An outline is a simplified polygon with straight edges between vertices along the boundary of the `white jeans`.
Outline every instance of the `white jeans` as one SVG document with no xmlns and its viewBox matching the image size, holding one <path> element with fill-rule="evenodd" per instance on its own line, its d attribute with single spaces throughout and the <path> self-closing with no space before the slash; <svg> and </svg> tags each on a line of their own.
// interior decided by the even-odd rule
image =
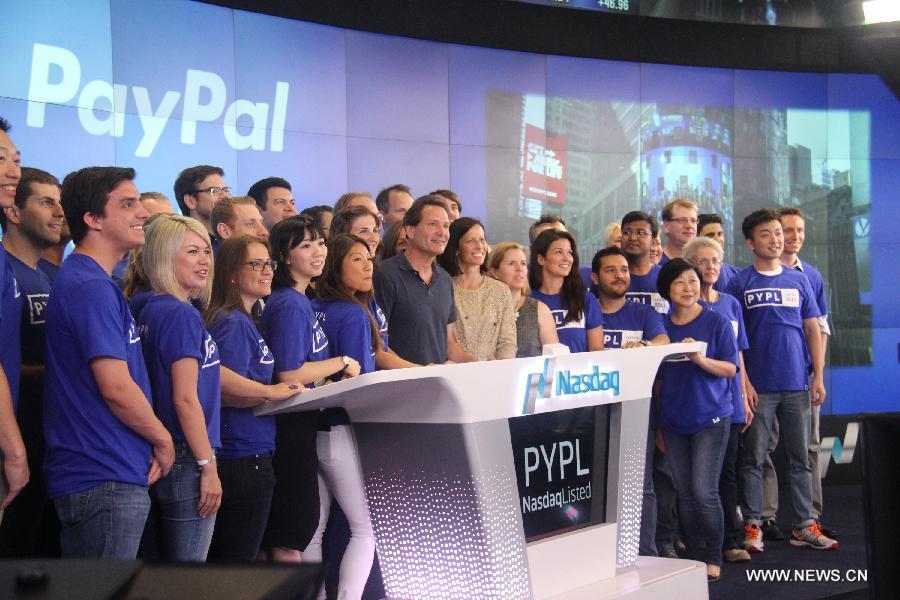
<svg viewBox="0 0 900 600">
<path fill-rule="evenodd" d="M 317 446 L 319 465 L 318 477 L 320 498 L 320 516 L 319 525 L 312 539 L 302 554 L 302 561 L 322 562 L 322 539 L 329 516 L 332 497 L 336 500 L 348 519 L 351 537 L 341 563 L 339 578 L 339 600 L 360 599 L 372 566 L 375 547 L 374 536 L 366 500 L 359 456 L 352 428 L 348 425 L 332 426 L 331 431 L 320 431 L 317 435 Z M 324 586 L 318 597 L 325 599 Z"/>
</svg>

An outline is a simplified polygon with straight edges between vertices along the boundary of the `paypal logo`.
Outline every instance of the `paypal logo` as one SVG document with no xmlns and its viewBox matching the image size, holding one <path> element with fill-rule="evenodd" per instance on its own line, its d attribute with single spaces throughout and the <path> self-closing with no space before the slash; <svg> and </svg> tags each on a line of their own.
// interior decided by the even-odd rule
<svg viewBox="0 0 900 600">
<path fill-rule="evenodd" d="M 619 396 L 620 371 L 609 371 L 601 372 L 598 366 L 594 365 L 590 371 L 580 373 L 569 370 L 556 370 L 556 357 L 545 358 L 543 372 L 527 374 L 525 395 L 523 401 L 522 415 L 533 414 L 538 400 L 564 396 L 611 391 L 613 396 Z"/>
<path fill-rule="evenodd" d="M 800 307 L 800 295 L 798 289 L 790 288 L 765 288 L 744 291 L 744 296 L 745 306 L 749 309 L 767 306 Z"/>
<path fill-rule="evenodd" d="M 151 155 L 180 102 L 181 114 L 175 117 L 180 124 L 180 140 L 182 144 L 195 144 L 197 140 L 197 122 L 214 122 L 224 115 L 223 132 L 227 143 L 234 149 L 266 150 L 267 142 L 271 151 L 279 152 L 283 150 L 289 90 L 288 82 L 276 82 L 272 104 L 237 98 L 226 106 L 228 100 L 224 80 L 217 73 L 191 69 L 186 71 L 183 91 L 167 90 L 157 105 L 153 106 L 148 88 L 140 86 L 128 86 L 98 79 L 81 84 L 81 63 L 77 56 L 66 48 L 37 43 L 33 47 L 28 93 L 27 126 L 37 128 L 44 128 L 46 104 L 64 104 L 77 98 L 78 118 L 83 129 L 91 135 L 122 137 L 125 131 L 125 108 L 130 90 L 144 135 L 134 152 L 134 157 L 147 157 Z M 248 118 L 253 126 L 239 130 L 236 125 L 240 118 L 244 124 Z M 267 131 L 272 131 L 267 141 Z"/>
</svg>

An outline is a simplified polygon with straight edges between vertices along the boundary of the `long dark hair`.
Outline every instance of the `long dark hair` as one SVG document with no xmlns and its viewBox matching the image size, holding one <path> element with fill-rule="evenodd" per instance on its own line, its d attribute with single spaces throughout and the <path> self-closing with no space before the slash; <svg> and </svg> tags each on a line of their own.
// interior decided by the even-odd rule
<svg viewBox="0 0 900 600">
<path fill-rule="evenodd" d="M 561 239 L 570 241 L 573 256 L 573 263 L 569 274 L 564 278 L 560 294 L 563 307 L 568 308 L 564 322 L 577 321 L 582 318 L 585 308 L 585 286 L 580 276 L 577 246 L 574 237 L 567 232 L 554 229 L 547 229 L 538 235 L 531 244 L 528 277 L 531 290 L 539 290 L 543 282 L 543 267 L 538 262 L 538 256 L 546 257 L 550 247 L 554 242 Z"/>
<path fill-rule="evenodd" d="M 369 308 L 369 304 L 373 296 L 373 291 L 363 292 L 359 291 L 353 292 L 347 289 L 342 279 L 342 268 L 345 259 L 355 245 L 360 244 L 369 252 L 368 246 L 363 239 L 355 235 L 347 234 L 329 236 L 328 243 L 328 252 L 323 269 L 323 273 L 318 280 L 316 292 L 318 298 L 327 301 L 340 301 L 356 304 L 363 309 L 368 318 L 371 330 L 372 350 L 376 352 L 382 348 L 379 328 Z"/>
<path fill-rule="evenodd" d="M 215 258 L 216 267 L 214 273 L 212 291 L 209 305 L 206 311 L 206 325 L 211 325 L 220 313 L 226 311 L 237 310 L 253 319 L 252 315 L 245 310 L 239 288 L 235 283 L 246 260 L 248 247 L 253 244 L 260 244 L 269 251 L 269 247 L 267 243 L 254 236 L 248 234 L 224 240 L 217 251 Z"/>
<path fill-rule="evenodd" d="M 476 226 L 480 226 L 484 229 L 482 223 L 478 220 L 471 217 L 461 217 L 451 223 L 449 230 L 449 239 L 446 247 L 443 253 L 437 257 L 438 264 L 452 276 L 456 276 L 461 274 L 458 254 L 461 238 Z M 480 272 L 483 273 L 487 271 L 487 255 L 480 268 Z"/>
<path fill-rule="evenodd" d="M 315 219 L 307 214 L 300 214 L 285 219 L 276 224 L 272 229 L 269 236 L 269 241 L 271 257 L 282 267 L 275 271 L 273 278 L 273 288 L 292 287 L 298 283 L 293 279 L 288 266 L 288 254 L 308 237 L 313 241 L 325 237 L 320 226 L 316 223 Z"/>
</svg>

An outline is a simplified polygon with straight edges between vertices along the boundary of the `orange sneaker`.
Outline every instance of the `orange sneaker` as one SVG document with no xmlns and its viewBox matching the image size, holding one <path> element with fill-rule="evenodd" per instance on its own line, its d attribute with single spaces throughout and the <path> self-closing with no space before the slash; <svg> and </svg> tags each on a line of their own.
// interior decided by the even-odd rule
<svg viewBox="0 0 900 600">
<path fill-rule="evenodd" d="M 823 534 L 818 523 L 814 522 L 808 526 L 798 530 L 793 530 L 790 542 L 791 545 L 801 547 L 805 546 L 817 550 L 834 550 L 838 549 L 838 542 L 828 537 Z"/>
<path fill-rule="evenodd" d="M 764 551 L 763 540 L 763 534 L 761 528 L 757 525 L 747 523 L 744 525 L 745 537 L 742 543 L 742 547 L 750 553 L 760 553 Z"/>
</svg>

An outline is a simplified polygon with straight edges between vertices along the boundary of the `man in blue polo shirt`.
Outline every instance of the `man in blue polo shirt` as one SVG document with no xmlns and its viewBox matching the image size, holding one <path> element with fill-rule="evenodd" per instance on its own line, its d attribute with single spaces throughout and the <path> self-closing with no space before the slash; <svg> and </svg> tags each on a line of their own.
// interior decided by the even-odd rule
<svg viewBox="0 0 900 600">
<path fill-rule="evenodd" d="M 821 533 L 812 507 L 811 472 L 807 453 L 811 418 L 811 406 L 821 405 L 826 395 L 823 379 L 824 362 L 818 320 L 821 313 L 808 280 L 803 274 L 783 267 L 780 260 L 784 245 L 784 235 L 778 214 L 770 209 L 760 209 L 746 216 L 741 228 L 754 257 L 754 264 L 740 271 L 730 282 L 726 292 L 738 298 L 741 303 L 750 346 L 745 355 L 747 374 L 758 398 L 756 416 L 746 434 L 744 458 L 741 470 L 744 491 L 745 549 L 751 552 L 762 552 L 762 469 L 777 418 L 789 462 L 793 513 L 791 544 L 826 550 L 837 549 L 838 543 Z"/>
<path fill-rule="evenodd" d="M 661 267 L 651 262 L 650 255 L 653 239 L 659 235 L 659 225 L 654 217 L 643 211 L 631 211 L 624 216 L 621 223 L 622 235 L 622 249 L 628 261 L 630 274 L 630 283 L 626 296 L 627 301 L 640 303 L 649 306 L 661 314 L 667 314 L 669 307 L 668 302 L 658 294 L 657 281 Z"/>
<path fill-rule="evenodd" d="M 3 244 L 17 281 L 23 303 L 20 329 L 22 365 L 17 408 L 17 417 L 27 450 L 31 481 L 8 510 L 5 518 L 0 525 L 0 557 L 32 557 L 58 555 L 59 524 L 54 511 L 47 498 L 42 472 L 44 446 L 42 410 L 44 359 L 44 332 L 45 312 L 51 287 L 50 279 L 38 266 L 43 251 L 59 243 L 64 218 L 60 200 L 59 182 L 55 177 L 41 170 L 24 167 L 17 188 L 14 205 L 0 212 L 0 225 L 4 231 Z"/>
<path fill-rule="evenodd" d="M 21 358 L 19 331 L 22 306 L 22 299 L 7 252 L 0 244 L 0 341 L 0 429 L 0 451 L 3 455 L 2 474 L 6 479 L 6 493 L 0 492 L 0 511 L 4 510 L 30 480 L 25 448 L 15 415 Z M 0 211 L 14 206 L 17 186 L 20 179 L 20 154 L 8 134 L 11 125 L 0 116 Z"/>
<path fill-rule="evenodd" d="M 428 195 L 416 200 L 402 218 L 407 239 L 407 251 L 384 261 L 375 274 L 374 283 L 376 298 L 387 320 L 391 349 L 404 359 L 422 365 L 445 362 L 449 359 L 454 362 L 469 362 L 475 359 L 462 349 L 456 341 L 451 326 L 456 320 L 452 281 L 448 273 L 435 262 L 435 258 L 443 252 L 449 239 L 449 215 L 444 198 Z"/>
<path fill-rule="evenodd" d="M 821 315 L 818 320 L 823 356 L 826 352 L 830 331 L 827 318 L 829 311 L 824 281 L 819 271 L 798 256 L 805 242 L 805 220 L 802 212 L 799 208 L 788 207 L 778 210 L 784 234 L 784 249 L 781 256 L 781 262 L 784 267 L 801 272 L 806 276 L 813 290 Z M 763 471 L 764 492 L 763 497 L 763 527 L 764 539 L 783 540 L 784 536 L 775 523 L 779 497 L 777 476 L 770 456 L 779 442 L 779 429 L 775 427 Z M 812 406 L 808 455 L 812 476 L 812 489 L 813 513 L 816 519 L 820 518 L 823 508 L 821 480 L 819 466 L 820 433 L 819 424 L 820 406 Z M 822 531 L 829 537 L 835 537 L 835 531 L 820 524 Z"/>
<path fill-rule="evenodd" d="M 137 328 L 121 291 L 110 276 L 118 258 L 144 241 L 143 224 L 149 215 L 140 202 L 132 168 L 91 167 L 69 174 L 62 183 L 62 203 L 76 249 L 63 264 L 52 288 L 45 323 L 46 349 L 44 424 L 46 440 L 45 473 L 49 498 L 53 499 L 62 527 L 60 540 L 63 558 L 100 558 L 133 559 L 136 555 L 150 506 L 147 486 L 168 473 L 174 461 L 173 439 L 153 412 L 149 399 L 150 387 Z"/>
<path fill-rule="evenodd" d="M 622 348 L 635 348 L 669 343 L 661 315 L 646 304 L 627 301 L 625 296 L 630 284 L 629 266 L 626 255 L 620 248 L 612 246 L 598 251 L 592 260 L 592 279 L 598 290 L 598 300 L 604 320 L 604 345 L 605 349 Z M 641 531 L 638 551 L 645 556 L 657 556 L 655 540 L 657 524 L 657 504 L 653 481 L 653 460 L 655 448 L 656 432 L 651 411 L 646 450 L 646 459 L 643 491 Z"/>
</svg>

